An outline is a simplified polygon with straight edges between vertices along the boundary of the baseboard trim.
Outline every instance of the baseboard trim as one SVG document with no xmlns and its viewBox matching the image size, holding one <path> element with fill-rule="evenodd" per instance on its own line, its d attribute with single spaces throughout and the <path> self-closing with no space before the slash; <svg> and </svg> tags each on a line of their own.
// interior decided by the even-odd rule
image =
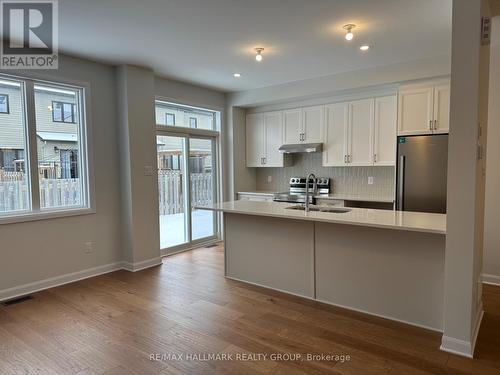
<svg viewBox="0 0 500 375">
<path fill-rule="evenodd" d="M 122 269 L 123 267 L 122 262 L 116 262 L 79 271 L 59 276 L 49 278 L 35 282 L 26 284 L 8 289 L 0 290 L 0 301 L 4 301 L 36 292 L 74 282 L 88 278 L 97 276 Z"/>
<path fill-rule="evenodd" d="M 500 286 L 500 276 L 493 275 L 489 274 L 483 274 L 482 277 L 482 281 L 483 283 L 493 285 Z"/>
<path fill-rule="evenodd" d="M 124 261 L 123 263 L 122 261 L 122 267 L 123 269 L 131 272 L 135 272 L 139 271 L 156 266 L 161 265 L 162 263 L 162 258 L 160 257 L 156 257 L 147 260 L 133 263 Z"/>
<path fill-rule="evenodd" d="M 157 257 L 148 260 L 132 263 L 122 261 L 120 262 L 112 263 L 54 277 L 49 278 L 35 282 L 25 284 L 20 286 L 2 290 L 0 290 L 0 302 L 8 300 L 47 289 L 93 277 L 120 270 L 126 270 L 131 272 L 135 272 L 139 271 L 162 264 L 162 257 Z"/>
<path fill-rule="evenodd" d="M 481 308 L 476 319 L 474 330 L 472 333 L 472 341 L 466 341 L 443 335 L 442 342 L 440 350 L 461 356 L 469 358 L 474 358 L 474 353 L 475 347 L 481 324 L 484 314 L 484 312 L 481 305 Z"/>
</svg>

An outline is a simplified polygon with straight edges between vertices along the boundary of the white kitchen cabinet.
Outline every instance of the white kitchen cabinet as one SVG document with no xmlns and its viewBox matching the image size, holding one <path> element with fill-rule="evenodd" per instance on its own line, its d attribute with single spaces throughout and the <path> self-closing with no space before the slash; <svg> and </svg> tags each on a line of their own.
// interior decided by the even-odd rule
<svg viewBox="0 0 500 375">
<path fill-rule="evenodd" d="M 284 143 L 286 144 L 309 143 L 319 143 L 323 142 L 323 132 L 324 110 L 324 106 L 314 106 L 312 107 L 308 107 L 283 111 Z"/>
<path fill-rule="evenodd" d="M 350 103 L 349 116 L 348 145 L 348 152 L 347 161 L 350 166 L 364 166 L 373 164 L 373 149 L 374 105 L 374 99 L 365 99 L 363 100 L 355 101 Z"/>
<path fill-rule="evenodd" d="M 264 167 L 284 167 L 284 155 L 279 150 L 283 143 L 283 127 L 282 112 L 271 112 L 263 114 L 264 118 L 264 151 L 263 155 Z"/>
<path fill-rule="evenodd" d="M 282 112 L 266 112 L 268 113 L 248 114 L 246 118 L 246 167 L 284 167 L 284 155 L 279 152 L 279 148 L 283 143 L 283 129 Z"/>
<path fill-rule="evenodd" d="M 284 139 L 284 144 L 296 144 L 301 142 L 302 134 L 302 111 L 300 108 L 298 109 L 287 110 L 283 111 L 283 117 Z"/>
<path fill-rule="evenodd" d="M 395 166 L 397 135 L 397 99 L 395 94 L 391 96 L 372 98 L 349 102 L 329 105 L 325 106 L 325 120 L 324 131 L 325 139 L 323 155 L 323 166 Z"/>
<path fill-rule="evenodd" d="M 445 83 L 434 86 L 434 124 L 433 133 L 449 133 L 449 124 L 450 102 L 450 83 Z"/>
<path fill-rule="evenodd" d="M 349 113 L 349 103 L 339 103 L 325 106 L 324 146 L 323 151 L 323 166 L 344 166 L 347 162 L 346 155 L 348 154 L 347 145 L 347 137 Z"/>
<path fill-rule="evenodd" d="M 397 142 L 396 143 L 397 135 L 397 98 L 395 94 L 391 96 L 381 97 L 375 98 L 375 110 L 374 133 L 374 144 L 373 157 L 374 165 L 383 166 L 392 166 L 396 164 Z"/>
<path fill-rule="evenodd" d="M 398 106 L 398 135 L 414 135 L 438 133 L 447 133 L 449 129 L 449 106 L 450 86 L 449 82 L 430 81 L 423 83 L 402 86 L 399 91 Z"/>
<path fill-rule="evenodd" d="M 246 116 L 246 163 L 247 167 L 260 167 L 263 161 L 264 145 L 264 129 L 263 114 L 250 114 Z"/>
<path fill-rule="evenodd" d="M 323 142 L 323 132 L 324 110 L 324 106 L 316 106 L 312 107 L 307 107 L 302 109 L 303 113 L 302 114 L 303 121 L 302 132 L 302 142 L 307 143 L 319 143 Z"/>
</svg>

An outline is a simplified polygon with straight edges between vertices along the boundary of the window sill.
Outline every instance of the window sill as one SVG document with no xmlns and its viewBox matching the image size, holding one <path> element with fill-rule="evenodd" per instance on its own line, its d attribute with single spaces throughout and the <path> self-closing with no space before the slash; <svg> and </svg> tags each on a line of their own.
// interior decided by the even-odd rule
<svg viewBox="0 0 500 375">
<path fill-rule="evenodd" d="M 33 212 L 25 213 L 13 214 L 9 216 L 0 216 L 0 225 L 5 224 L 10 224 L 27 222 L 34 221 L 54 219 L 58 218 L 76 216 L 94 214 L 97 212 L 94 208 L 75 208 L 73 209 L 64 209 L 59 210 L 43 211 L 35 213 Z"/>
</svg>

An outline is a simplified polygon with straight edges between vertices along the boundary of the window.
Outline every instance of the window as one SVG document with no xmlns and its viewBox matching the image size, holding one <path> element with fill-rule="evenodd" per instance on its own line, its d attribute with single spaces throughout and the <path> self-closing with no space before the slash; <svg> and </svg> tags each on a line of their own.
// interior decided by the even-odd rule
<svg viewBox="0 0 500 375">
<path fill-rule="evenodd" d="M 218 131 L 218 122 L 220 122 L 220 113 L 215 111 L 165 102 L 157 100 L 155 104 L 156 120 L 157 125 L 162 125 L 200 129 Z"/>
<path fill-rule="evenodd" d="M 171 126 L 175 126 L 175 115 L 170 113 L 166 113 L 166 123 L 164 124 Z"/>
<path fill-rule="evenodd" d="M 54 122 L 72 123 L 76 123 L 75 116 L 75 104 L 71 103 L 61 102 L 57 101 L 53 101 L 51 106 L 52 112 L 52 118 Z"/>
<path fill-rule="evenodd" d="M 9 96 L 6 94 L 0 94 L 0 113 L 9 114 Z"/>
<path fill-rule="evenodd" d="M 39 82 L 28 79 L 12 79 L 0 77 L 0 92 L 8 92 L 11 108 L 9 115 L 0 117 L 0 219 L 18 214 L 36 214 L 90 208 L 88 181 L 87 147 L 84 102 L 85 88 L 52 83 Z M 33 139 L 34 142 L 28 151 L 27 139 Z M 48 114 L 47 108 L 52 109 L 52 117 Z M 35 98 L 27 101 L 23 98 Z M 62 122 L 63 126 L 53 122 Z"/>
</svg>

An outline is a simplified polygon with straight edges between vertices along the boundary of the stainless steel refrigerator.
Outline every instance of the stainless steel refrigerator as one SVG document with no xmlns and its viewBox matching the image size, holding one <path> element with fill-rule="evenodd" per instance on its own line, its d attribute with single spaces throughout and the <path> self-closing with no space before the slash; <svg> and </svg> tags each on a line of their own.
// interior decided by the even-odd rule
<svg viewBox="0 0 500 375">
<path fill-rule="evenodd" d="M 423 135 L 421 136 L 406 136 L 398 137 L 397 180 L 397 210 L 439 213 L 446 213 L 447 175 L 448 135 Z"/>
</svg>

